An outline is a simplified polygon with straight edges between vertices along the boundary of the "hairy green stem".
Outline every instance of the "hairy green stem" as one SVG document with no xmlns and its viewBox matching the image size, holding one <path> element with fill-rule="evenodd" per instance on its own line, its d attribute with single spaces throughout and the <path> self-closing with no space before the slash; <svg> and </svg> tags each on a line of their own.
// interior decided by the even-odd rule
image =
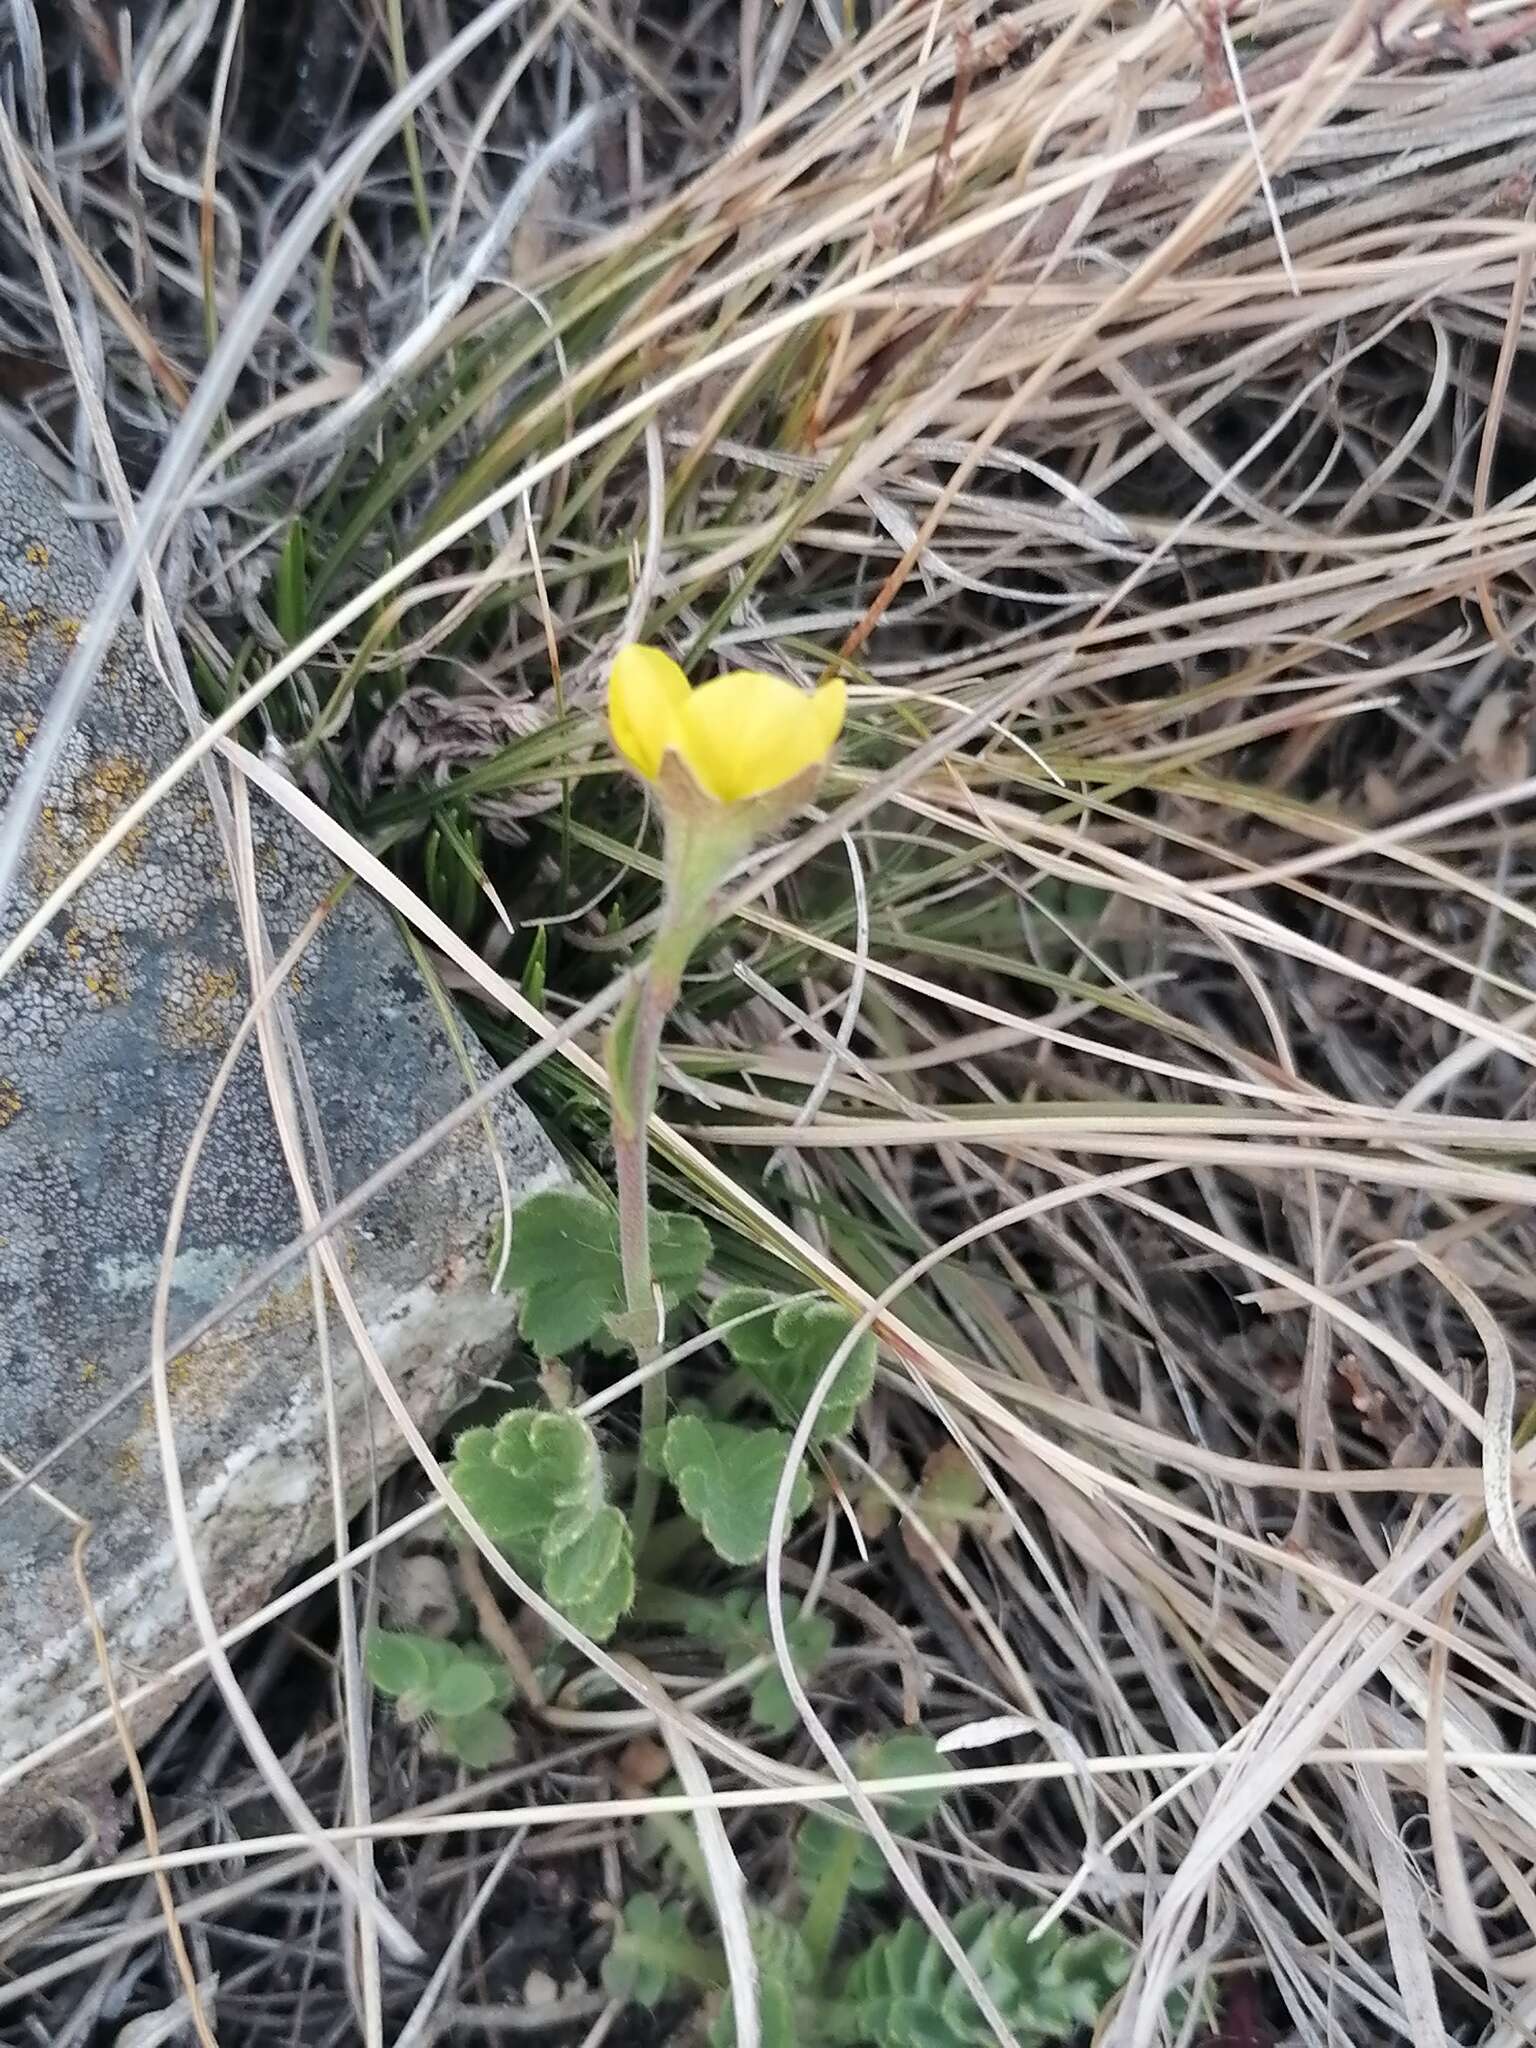
<svg viewBox="0 0 1536 2048">
<path fill-rule="evenodd" d="M 620 1247 L 627 1311 L 639 1329 L 641 1317 L 655 1318 L 649 1243 L 647 1140 L 643 1123 L 636 1132 L 615 1135 L 616 1174 L 619 1205 Z M 666 1420 L 667 1394 L 664 1371 L 652 1371 L 641 1383 L 641 1457 L 637 1462 L 628 1520 L 637 1554 L 649 1535 L 659 1497 L 660 1477 L 645 1460 L 644 1447 Z M 654 1341 L 635 1343 L 637 1361 L 642 1367 L 651 1365 L 659 1352 Z"/>
<path fill-rule="evenodd" d="M 693 1827 L 681 1815 L 658 1814 L 650 1816 L 647 1824 L 685 1871 L 699 1898 L 707 1904 L 713 1897 L 710 1876 Z M 706 1966 L 704 1972 L 691 1971 L 695 1981 L 707 1985 L 724 1982 L 724 1974 L 718 1952 L 701 1948 L 698 1954 L 714 1956 L 713 1975 Z"/>
<path fill-rule="evenodd" d="M 837 1842 L 811 1893 L 800 1929 L 803 1940 L 820 1973 L 824 1974 L 831 1958 L 846 1906 L 856 1863 L 864 1837 L 859 1829 L 846 1825 L 839 1829 Z"/>
<path fill-rule="evenodd" d="M 651 1366 L 659 1354 L 659 1319 L 652 1274 L 648 1188 L 648 1124 L 656 1092 L 656 1069 L 662 1030 L 680 989 L 682 973 L 705 920 L 702 907 L 671 898 L 643 978 L 615 1021 L 609 1040 L 609 1067 L 614 1082 L 612 1123 L 619 1211 L 619 1246 L 630 1335 L 640 1367 Z M 634 1547 L 638 1554 L 649 1534 L 659 1496 L 660 1479 L 642 1458 L 637 1467 L 629 1517 Z M 665 1423 L 667 1408 L 665 1373 L 653 1372 L 641 1383 L 641 1444 Z"/>
<path fill-rule="evenodd" d="M 648 1197 L 648 1125 L 656 1097 L 658 1053 L 665 1022 L 679 994 L 688 959 L 711 922 L 713 894 L 752 839 L 747 819 L 699 800 L 692 809 L 676 804 L 666 813 L 665 886 L 659 923 L 644 972 L 616 1015 L 607 1040 L 606 1060 L 611 1084 L 621 1262 L 625 1294 L 625 1333 L 642 1367 L 653 1365 L 659 1353 L 660 1329 L 653 1284 Z M 654 1519 L 661 1481 L 642 1456 L 636 1474 L 629 1516 L 635 1552 L 641 1552 Z M 666 1422 L 667 1396 L 664 1373 L 653 1372 L 642 1381 L 642 1442 Z"/>
</svg>

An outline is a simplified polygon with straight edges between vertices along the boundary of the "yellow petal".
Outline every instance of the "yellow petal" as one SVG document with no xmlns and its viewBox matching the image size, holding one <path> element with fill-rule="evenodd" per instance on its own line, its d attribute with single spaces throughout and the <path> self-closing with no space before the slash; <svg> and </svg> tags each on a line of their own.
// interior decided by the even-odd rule
<svg viewBox="0 0 1536 2048">
<path fill-rule="evenodd" d="M 676 662 L 659 649 L 637 644 L 621 648 L 610 670 L 608 706 L 609 723 L 616 748 L 644 778 L 653 780 L 669 747 L 679 746 L 680 720 L 691 694 L 687 678 Z"/>
<path fill-rule="evenodd" d="M 721 802 L 732 803 L 773 789 L 825 758 L 841 723 L 841 706 L 833 723 L 816 699 L 782 678 L 754 672 L 734 672 L 705 683 L 693 692 L 681 714 L 683 737 L 678 750 L 699 785 Z"/>
</svg>

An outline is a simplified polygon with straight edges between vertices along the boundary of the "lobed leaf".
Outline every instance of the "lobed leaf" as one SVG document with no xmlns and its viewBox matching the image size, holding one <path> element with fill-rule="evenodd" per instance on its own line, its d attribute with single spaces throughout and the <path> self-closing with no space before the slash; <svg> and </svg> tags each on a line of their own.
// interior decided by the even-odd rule
<svg viewBox="0 0 1536 2048">
<path fill-rule="evenodd" d="M 635 1576 L 632 1535 L 627 1520 L 617 1507 L 607 1506 L 588 1516 L 573 1514 L 551 1527 L 544 1551 L 544 1589 L 549 1600 L 594 1641 L 607 1641 L 635 1597 Z"/>
<path fill-rule="evenodd" d="M 723 1334 L 722 1339 L 733 1361 L 748 1373 L 777 1412 L 792 1424 L 799 1419 L 828 1364 L 854 1325 L 854 1318 L 840 1305 L 824 1298 L 795 1299 L 748 1287 L 732 1287 L 719 1296 L 711 1312 L 710 1322 L 717 1327 L 753 1310 L 764 1311 Z M 872 1334 L 866 1331 L 858 1337 L 817 1413 L 811 1441 L 820 1442 L 845 1433 L 873 1387 L 876 1349 Z"/>
<path fill-rule="evenodd" d="M 493 1428 L 469 1429 L 457 1440 L 451 1477 L 456 1488 L 491 1538 L 505 1549 L 515 1566 L 528 1577 L 540 1569 L 546 1531 L 559 1516 L 584 1507 L 591 1513 L 604 1502 L 605 1480 L 601 1453 L 590 1427 L 575 1415 L 525 1408 L 506 1413 Z"/>
<path fill-rule="evenodd" d="M 609 1317 L 624 1314 L 625 1298 L 617 1214 L 609 1204 L 576 1190 L 556 1189 L 530 1196 L 516 1212 L 500 1284 L 522 1294 L 518 1323 L 525 1339 L 541 1356 L 558 1355 L 603 1336 Z M 653 1277 L 670 1306 L 696 1290 L 712 1251 L 708 1232 L 697 1219 L 687 1214 L 651 1211 L 650 1228 Z"/>
<path fill-rule="evenodd" d="M 754 1429 L 693 1415 L 675 1415 L 668 1424 L 663 1442 L 664 1465 L 686 1512 L 698 1522 L 712 1548 L 727 1562 L 743 1566 L 761 1560 L 767 1549 L 773 1506 L 789 1446 L 788 1434 L 774 1429 Z M 792 1517 L 804 1512 L 810 1501 L 810 1485 L 802 1468 L 795 1476 L 790 1504 Z"/>
<path fill-rule="evenodd" d="M 524 1575 L 537 1580 L 552 1603 L 594 1640 L 607 1640 L 633 1599 L 635 1582 L 631 1532 L 621 1512 L 606 1502 L 606 1475 L 602 1452 L 589 1425 L 572 1413 L 522 1408 L 505 1414 L 493 1427 L 468 1430 L 458 1439 L 451 1478 L 466 1502 Z"/>
</svg>

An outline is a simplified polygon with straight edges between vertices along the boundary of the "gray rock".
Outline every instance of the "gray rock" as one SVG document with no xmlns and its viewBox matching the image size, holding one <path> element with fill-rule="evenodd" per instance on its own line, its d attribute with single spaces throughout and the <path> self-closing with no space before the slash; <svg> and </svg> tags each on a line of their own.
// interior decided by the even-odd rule
<svg viewBox="0 0 1536 2048">
<path fill-rule="evenodd" d="M 133 833 L 0 987 L 0 1456 L 0 1492 L 145 1372 L 154 1285 L 173 1186 L 210 1083 L 248 1002 L 246 963 L 208 794 L 195 770 Z M 248 1613 L 331 1534 L 322 1409 L 306 1263 L 298 1260 L 269 1291 L 229 1318 L 171 1367 L 178 1450 L 207 1584 L 221 1622 Z M 385 913 L 356 885 L 329 917 L 297 972 L 292 1007 L 339 1192 L 353 1187 L 464 1096 L 467 1082 L 439 1016 Z M 485 1250 L 500 1194 L 484 1126 L 475 1118 L 364 1210 L 344 1241 L 350 1277 L 371 1335 L 416 1416 L 430 1428 L 462 1392 L 467 1371 L 504 1352 L 513 1304 L 487 1289 Z M 196 1643 L 171 1549 L 148 1391 L 136 1391 L 50 1468 L 41 1486 L 91 1524 L 88 1575 L 123 1688 L 163 1669 Z M 0 1766 L 78 1724 L 106 1699 L 71 1566 L 72 1525 L 32 1486 L 0 1510 Z M 0 801 L 8 794 L 102 571 L 42 474 L 0 442 Z M 170 1334 L 185 1330 L 301 1227 L 254 1042 L 243 1052 L 203 1153 L 175 1268 Z M 176 750 L 186 727 L 128 628 L 113 647 L 40 819 L 6 937 Z M 334 864 L 255 795 L 258 875 L 274 947 L 280 951 L 336 880 Z M 493 1118 L 514 1195 L 560 1177 L 554 1152 L 526 1110 L 504 1095 Z M 333 1310 L 331 1323 L 353 1497 L 370 1470 L 362 1369 Z M 380 1470 L 400 1454 L 376 1397 L 370 1407 Z M 491 1068 L 465 1038 L 478 1079 Z"/>
</svg>

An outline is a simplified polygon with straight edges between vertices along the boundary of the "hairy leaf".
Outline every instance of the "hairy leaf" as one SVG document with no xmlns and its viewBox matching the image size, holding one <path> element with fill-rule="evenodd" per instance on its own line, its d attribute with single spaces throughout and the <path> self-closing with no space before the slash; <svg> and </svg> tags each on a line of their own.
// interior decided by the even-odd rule
<svg viewBox="0 0 1536 2048">
<path fill-rule="evenodd" d="M 934 1451 L 924 1463 L 921 1481 L 914 1505 L 916 1516 L 903 1521 L 902 1542 L 911 1555 L 921 1559 L 935 1550 L 952 1559 L 958 1551 L 961 1534 L 968 1528 L 982 1538 L 992 1532 L 996 1518 L 984 1476 L 960 1446 L 951 1442 Z"/>
<path fill-rule="evenodd" d="M 369 1679 L 381 1692 L 396 1698 L 425 1689 L 429 1674 L 428 1656 L 423 1646 L 430 1639 L 409 1633 L 373 1629 L 368 1636 L 365 1649 L 365 1666 Z"/>
<path fill-rule="evenodd" d="M 461 1654 L 456 1644 L 421 1634 L 375 1630 L 370 1634 L 365 1650 L 365 1666 L 378 1689 L 395 1697 L 401 1721 L 418 1721 L 434 1711 L 434 1692 L 459 1663 Z"/>
<path fill-rule="evenodd" d="M 628 1523 L 618 1507 L 607 1506 L 590 1515 L 572 1514 L 553 1525 L 546 1539 L 544 1558 L 545 1592 L 552 1603 L 596 1642 L 606 1641 L 634 1599 L 635 1579 L 632 1538 Z"/>
<path fill-rule="evenodd" d="M 903 1730 L 857 1749 L 854 1764 L 861 1778 L 881 1780 L 923 1776 L 948 1777 L 954 1767 L 939 1749 L 933 1737 L 922 1730 Z M 934 1816 L 946 1795 L 944 1786 L 938 1785 L 925 1789 L 912 1789 L 879 1801 L 883 1818 L 895 1834 L 913 1834 Z"/>
<path fill-rule="evenodd" d="M 790 1442 L 784 1431 L 751 1428 L 691 1415 L 677 1415 L 668 1423 L 663 1450 L 666 1469 L 686 1512 L 699 1523 L 710 1546 L 726 1561 L 740 1566 L 758 1561 L 766 1553 L 774 1501 Z M 802 1469 L 795 1476 L 790 1504 L 792 1517 L 804 1512 L 810 1501 L 810 1485 Z"/>
<path fill-rule="evenodd" d="M 650 2008 L 671 1992 L 684 1987 L 707 1987 L 722 1981 L 723 1973 L 714 1954 L 689 1934 L 682 1905 L 664 1904 L 652 1894 L 640 1894 L 629 1899 L 602 1969 L 602 1985 L 610 1997 L 632 2000 Z"/>
<path fill-rule="evenodd" d="M 761 2048 L 804 2048 L 806 2039 L 801 2008 L 786 1985 L 765 1970 L 758 1979 L 758 1996 Z M 734 2048 L 738 2038 L 732 2005 L 726 2001 L 711 2026 L 707 2037 L 709 2048 Z"/>
<path fill-rule="evenodd" d="M 445 1719 L 472 1715 L 490 1706 L 495 1694 L 495 1686 L 491 1674 L 484 1666 L 460 1653 L 448 1667 L 429 1681 L 425 1696 L 427 1711 L 435 1717 Z"/>
<path fill-rule="evenodd" d="M 831 1813 L 812 1810 L 802 1821 L 795 1844 L 796 1866 L 802 1886 L 809 1890 L 839 1856 L 848 1857 L 850 1831 L 858 1841 L 847 1879 L 852 1890 L 872 1894 L 883 1890 L 891 1876 L 885 1854 L 874 1839 L 862 1833 L 857 1819 L 840 1819 Z M 895 1734 L 879 1742 L 861 1745 L 851 1760 L 860 1779 L 885 1779 L 924 1775 L 947 1775 L 953 1768 L 931 1737 L 919 1730 Z M 944 1796 L 941 1786 L 926 1790 L 913 1790 L 879 1801 L 880 1813 L 893 1833 L 904 1836 L 915 1833 L 933 1816 Z"/>
<path fill-rule="evenodd" d="M 757 1308 L 765 1311 L 724 1334 L 723 1340 L 733 1360 L 749 1373 L 775 1410 L 791 1424 L 799 1419 L 830 1360 L 847 1337 L 855 1321 L 845 1308 L 824 1298 L 792 1299 L 749 1287 L 728 1288 L 714 1305 L 710 1320 L 716 1327 Z M 812 1440 L 818 1442 L 845 1433 L 873 1386 L 876 1347 L 871 1333 L 863 1332 L 855 1342 L 817 1414 Z"/>
<path fill-rule="evenodd" d="M 782 1918 L 766 1912 L 753 1912 L 750 1917 L 751 1944 L 758 1967 L 762 2048 L 805 2048 L 815 2035 L 814 2000 L 803 1996 L 814 1989 L 815 1964 L 798 1929 Z M 715 2019 L 708 2036 L 710 2048 L 733 2048 L 737 2038 L 732 2007 L 727 2001 Z"/>
<path fill-rule="evenodd" d="M 511 1700 L 513 1688 L 502 1659 L 486 1645 L 478 1641 L 462 1646 L 435 1638 L 402 1632 L 373 1630 L 366 1641 L 365 1662 L 369 1676 L 380 1691 L 395 1697 L 402 1721 L 432 1719 L 437 1725 L 438 1746 L 454 1756 L 463 1754 L 448 1730 L 462 1723 L 481 1724 L 489 1717 L 502 1731 L 496 1742 L 503 1747 L 511 1733 L 493 1710 Z M 484 1733 L 477 1744 L 474 1725 L 463 1738 L 471 1748 L 487 1746 Z M 462 1755 L 465 1762 L 475 1762 L 474 1755 Z"/>
<path fill-rule="evenodd" d="M 1127 1943 L 1105 1931 L 1072 1938 L 1056 1923 L 1037 1939 L 1030 1939 L 1039 1915 L 979 1903 L 964 1908 L 951 1923 L 955 1936 L 1012 2031 L 1025 2043 L 1063 2040 L 1095 2022 L 1128 1974 L 1131 1957 Z M 911 1920 L 878 1939 L 850 1966 L 842 1985 L 820 2015 L 825 2039 L 843 2048 L 991 2048 L 995 2034 L 936 1942 L 919 1922 Z"/>
<path fill-rule="evenodd" d="M 511 1673 L 501 1655 L 487 1643 L 476 1640 L 463 1646 L 462 1655 L 468 1660 L 482 1667 L 490 1677 L 492 1688 L 489 1704 L 499 1708 L 507 1706 L 515 1698 L 516 1687 Z"/>
<path fill-rule="evenodd" d="M 698 1608 L 684 1624 L 690 1634 L 720 1650 L 730 1660 L 742 1662 L 772 1652 L 773 1645 L 766 1598 L 740 1587 Z M 794 1668 L 803 1681 L 812 1675 L 831 1651 L 835 1634 L 832 1622 L 822 1614 L 801 1615 L 799 1602 L 789 1598 L 784 1604 L 787 1636 Z M 753 1720 L 769 1733 L 784 1735 L 795 1725 L 795 1709 L 782 1674 L 776 1666 L 760 1678 L 751 1694 L 750 1709 Z"/>
<path fill-rule="evenodd" d="M 509 1411 L 494 1427 L 467 1430 L 456 1442 L 452 1482 L 487 1532 L 526 1576 L 540 1570 L 545 1534 L 554 1520 L 577 1509 L 593 1513 L 604 1501 L 605 1486 L 602 1456 L 590 1427 L 574 1415 L 531 1409 Z"/>
<path fill-rule="evenodd" d="M 557 1355 L 603 1335 L 607 1318 L 624 1312 L 625 1301 L 617 1215 L 610 1205 L 573 1190 L 560 1189 L 534 1194 L 516 1210 L 501 1285 L 522 1292 L 519 1322 L 524 1339 L 541 1355 Z M 711 1243 L 704 1226 L 691 1215 L 651 1211 L 650 1230 L 653 1278 L 670 1306 L 696 1289 L 710 1257 Z"/>
<path fill-rule="evenodd" d="M 519 1570 L 540 1582 L 549 1599 L 595 1640 L 607 1640 L 634 1597 L 634 1567 L 630 1531 L 620 1511 L 606 1503 L 606 1474 L 601 1450 L 590 1427 L 573 1413 L 525 1409 L 506 1413 L 492 1428 L 471 1429 L 458 1439 L 452 1481 Z"/>
<path fill-rule="evenodd" d="M 441 1752 L 474 1769 L 485 1769 L 514 1760 L 517 1746 L 514 1732 L 503 1716 L 490 1707 L 483 1707 L 473 1712 L 440 1720 L 435 1729 L 436 1745 Z"/>
</svg>

